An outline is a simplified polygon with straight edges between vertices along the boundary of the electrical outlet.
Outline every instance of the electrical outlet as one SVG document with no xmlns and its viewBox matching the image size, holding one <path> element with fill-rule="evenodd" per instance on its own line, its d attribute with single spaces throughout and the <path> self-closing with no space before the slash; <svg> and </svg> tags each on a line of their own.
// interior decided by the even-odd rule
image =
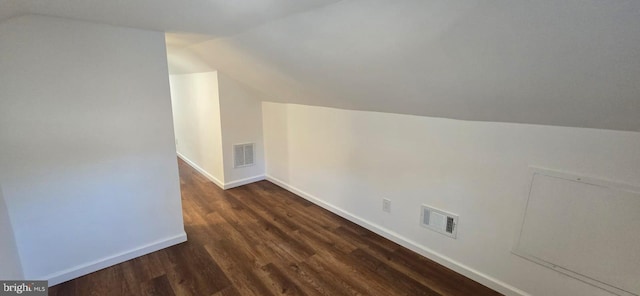
<svg viewBox="0 0 640 296">
<path fill-rule="evenodd" d="M 382 208 L 384 212 L 386 212 L 390 213 L 391 211 L 391 200 L 384 198 L 383 199 L 383 203 Z"/>
</svg>

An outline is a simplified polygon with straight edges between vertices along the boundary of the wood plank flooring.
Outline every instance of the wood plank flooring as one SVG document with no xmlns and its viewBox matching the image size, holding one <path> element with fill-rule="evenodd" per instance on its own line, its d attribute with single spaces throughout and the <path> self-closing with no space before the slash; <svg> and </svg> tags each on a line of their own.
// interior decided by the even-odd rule
<svg viewBox="0 0 640 296">
<path fill-rule="evenodd" d="M 483 295 L 501 295 L 496 292 L 317 206 L 269 182 L 265 181 L 223 191 L 179 159 L 184 218 L 188 242 L 119 264 L 50 288 L 50 295 L 195 295 L 218 296 L 253 295 Z"/>
</svg>

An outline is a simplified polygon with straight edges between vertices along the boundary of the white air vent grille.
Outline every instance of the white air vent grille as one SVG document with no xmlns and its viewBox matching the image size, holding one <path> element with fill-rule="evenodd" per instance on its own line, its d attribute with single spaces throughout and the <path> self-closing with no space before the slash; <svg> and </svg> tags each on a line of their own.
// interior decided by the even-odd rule
<svg viewBox="0 0 640 296">
<path fill-rule="evenodd" d="M 253 142 L 246 144 L 236 144 L 233 146 L 234 158 L 234 168 L 249 166 L 253 165 L 255 157 L 254 156 L 254 151 L 255 151 Z"/>
<path fill-rule="evenodd" d="M 453 238 L 456 238 L 457 234 L 458 222 L 458 216 L 453 214 L 449 213 L 424 205 L 422 205 L 421 210 L 421 224 L 422 226 Z"/>
<path fill-rule="evenodd" d="M 428 226 L 430 223 L 430 215 L 431 211 L 423 209 L 425 208 L 423 206 L 422 213 L 422 223 L 424 226 Z"/>
</svg>

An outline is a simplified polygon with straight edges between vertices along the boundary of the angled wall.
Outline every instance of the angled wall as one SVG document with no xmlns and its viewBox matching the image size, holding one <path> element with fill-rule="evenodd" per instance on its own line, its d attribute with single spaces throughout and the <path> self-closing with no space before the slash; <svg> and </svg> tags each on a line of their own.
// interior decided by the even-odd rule
<svg viewBox="0 0 640 296">
<path fill-rule="evenodd" d="M 173 111 L 177 150 L 180 157 L 223 189 L 231 188 L 264 179 L 264 160 L 262 126 L 262 95 L 248 87 L 220 72 L 205 72 L 201 73 L 170 75 Z M 246 143 L 254 143 L 255 164 L 250 166 L 234 167 L 233 145 Z"/>
<path fill-rule="evenodd" d="M 0 186 L 0 280 L 16 280 L 23 279 L 23 274 L 18 251 L 16 245 L 15 238 L 11 224 L 8 211 L 4 199 L 2 192 L 2 188 Z"/>
<path fill-rule="evenodd" d="M 222 142 L 222 135 L 220 115 L 220 107 L 217 71 L 191 74 L 175 75 L 170 76 L 172 108 L 176 141 L 176 148 L 179 156 L 206 176 L 219 186 L 224 186 L 225 178 L 223 165 Z"/>
<path fill-rule="evenodd" d="M 638 186 L 640 177 L 640 133 L 564 127 L 465 121 L 405 115 L 264 102 L 263 107 L 264 129 L 268 179 L 343 216 L 507 295 L 613 295 L 605 291 L 518 257 L 511 253 L 514 237 L 530 184 L 529 166 L 533 165 Z M 455 240 L 420 226 L 420 207 L 424 204 L 459 215 L 458 236 Z M 382 212 L 382 198 L 391 199 L 391 213 Z"/>
<path fill-rule="evenodd" d="M 262 103 L 263 95 L 222 73 L 218 71 L 219 75 L 220 101 L 222 129 L 222 136 L 224 160 L 224 170 L 227 187 L 234 187 L 264 179 L 264 156 L 262 126 Z M 233 144 L 255 143 L 255 154 L 254 165 L 243 167 L 234 168 Z"/>
<path fill-rule="evenodd" d="M 2 94 L 0 110 L 0 180 L 21 258 L 25 279 L 48 279 L 52 285 L 185 240 L 173 133 L 165 46 L 163 33 L 39 16 L 24 16 L 0 23 L 0 87 Z"/>
</svg>

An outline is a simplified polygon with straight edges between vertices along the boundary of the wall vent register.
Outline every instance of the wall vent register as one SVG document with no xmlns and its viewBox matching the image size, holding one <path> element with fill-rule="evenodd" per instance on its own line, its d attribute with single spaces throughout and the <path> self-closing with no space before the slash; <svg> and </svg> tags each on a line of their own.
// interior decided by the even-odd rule
<svg viewBox="0 0 640 296">
<path fill-rule="evenodd" d="M 425 205 L 421 205 L 421 225 L 427 228 L 455 239 L 457 235 L 458 217 L 457 215 L 453 214 L 437 209 Z"/>
<path fill-rule="evenodd" d="M 254 165 L 254 153 L 255 149 L 254 143 L 248 143 L 244 144 L 236 144 L 233 146 L 234 158 L 233 156 L 234 162 L 234 168 L 244 167 Z"/>
</svg>

